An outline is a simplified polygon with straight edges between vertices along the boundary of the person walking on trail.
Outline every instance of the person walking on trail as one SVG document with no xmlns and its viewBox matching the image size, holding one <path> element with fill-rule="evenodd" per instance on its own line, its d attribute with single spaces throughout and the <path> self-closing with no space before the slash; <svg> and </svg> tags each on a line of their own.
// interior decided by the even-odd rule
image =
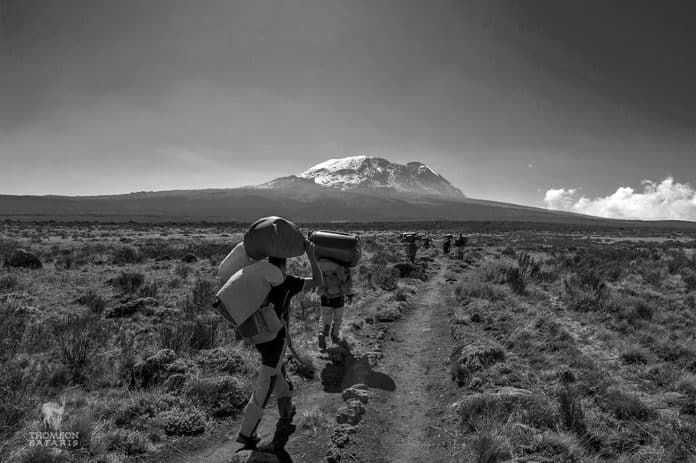
<svg viewBox="0 0 696 463">
<path fill-rule="evenodd" d="M 467 238 L 463 236 L 463 233 L 460 233 L 458 238 L 455 241 L 455 245 L 457 248 L 457 258 L 461 260 L 464 256 L 463 248 L 465 247 L 467 242 Z"/>
<path fill-rule="evenodd" d="M 352 291 L 352 277 L 350 268 L 328 259 L 321 259 L 319 263 L 324 281 L 324 285 L 320 289 L 321 315 L 321 330 L 318 335 L 318 345 L 320 349 L 326 349 L 326 338 L 330 335 L 331 341 L 335 344 L 340 343 L 340 333 L 346 299 L 350 302 L 353 296 Z"/>
<path fill-rule="evenodd" d="M 288 307 L 292 298 L 299 293 L 308 291 L 323 286 L 323 278 L 315 254 L 314 245 L 307 240 L 304 247 L 312 269 L 312 278 L 295 277 L 286 273 L 287 259 L 269 257 L 268 262 L 278 267 L 281 271 L 284 278 L 281 284 L 272 287 L 268 295 L 267 299 L 284 325 L 273 340 L 255 345 L 262 358 L 256 385 L 245 411 L 238 435 L 237 441 L 244 444 L 244 449 L 255 449 L 260 440 L 257 430 L 271 395 L 275 390 L 280 417 L 273 440 L 273 447 L 284 447 L 284 443 L 279 435 L 285 435 L 285 440 L 295 429 L 292 420 L 296 410 L 292 400 L 293 386 L 287 376 L 284 360 L 285 349 L 290 342 L 288 325 L 289 319 Z"/>
<path fill-rule="evenodd" d="M 443 252 L 445 255 L 449 254 L 451 245 L 451 236 L 446 236 L 444 241 L 443 244 Z"/>
<path fill-rule="evenodd" d="M 417 239 L 414 238 L 413 240 L 409 241 L 408 246 L 408 254 L 410 262 L 415 264 L 416 255 L 418 250 L 418 248 Z"/>
</svg>

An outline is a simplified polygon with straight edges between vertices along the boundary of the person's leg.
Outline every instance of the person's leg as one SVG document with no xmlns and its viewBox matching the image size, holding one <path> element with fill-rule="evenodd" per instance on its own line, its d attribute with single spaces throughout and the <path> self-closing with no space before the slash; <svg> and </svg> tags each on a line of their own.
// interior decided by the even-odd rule
<svg viewBox="0 0 696 463">
<path fill-rule="evenodd" d="M 320 349 L 326 349 L 326 338 L 329 334 L 333 309 L 329 307 L 321 305 L 321 329 L 318 335 L 318 344 Z"/>
<path fill-rule="evenodd" d="M 259 439 L 256 434 L 257 429 L 263 417 L 264 412 L 278 379 L 277 369 L 269 367 L 265 365 L 261 365 L 258 376 L 256 386 L 248 402 L 240 428 L 238 441 L 247 444 L 257 443 Z"/>
<path fill-rule="evenodd" d="M 284 362 L 281 357 L 281 361 L 278 368 L 278 380 L 275 387 L 275 391 L 278 405 L 279 417 L 272 442 L 272 446 L 276 449 L 282 449 L 286 444 L 291 434 L 295 432 L 296 427 L 292 422 L 294 416 L 296 412 L 296 408 L 292 400 L 293 385 L 288 377 Z"/>
<path fill-rule="evenodd" d="M 339 337 L 342 324 L 344 309 L 343 307 L 334 309 L 333 317 L 333 324 L 331 330 L 331 337 L 333 342 L 337 344 L 341 338 Z"/>
<path fill-rule="evenodd" d="M 280 375 L 280 371 L 278 367 L 282 361 L 285 344 L 285 335 L 283 331 L 277 338 L 269 342 L 256 345 L 257 350 L 261 353 L 262 363 L 259 369 L 256 386 L 248 402 L 240 428 L 238 441 L 243 443 L 247 446 L 254 447 L 259 440 L 256 434 L 257 429 L 263 416 L 265 408 L 275 388 Z"/>
</svg>

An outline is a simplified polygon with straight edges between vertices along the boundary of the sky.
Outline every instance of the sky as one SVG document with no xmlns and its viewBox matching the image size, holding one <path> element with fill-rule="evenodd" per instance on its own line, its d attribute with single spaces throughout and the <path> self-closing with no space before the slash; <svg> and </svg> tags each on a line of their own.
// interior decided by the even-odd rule
<svg viewBox="0 0 696 463">
<path fill-rule="evenodd" d="M 696 219 L 696 48 L 695 7 L 691 1 L 589 0 L 470 1 L 410 0 L 164 0 L 0 0 L 0 194 L 48 194 L 89 195 L 151 190 L 233 187 L 254 184 L 301 171 L 326 159 L 359 154 L 379 155 L 396 162 L 422 161 L 444 175 L 470 197 L 616 217 Z"/>
</svg>

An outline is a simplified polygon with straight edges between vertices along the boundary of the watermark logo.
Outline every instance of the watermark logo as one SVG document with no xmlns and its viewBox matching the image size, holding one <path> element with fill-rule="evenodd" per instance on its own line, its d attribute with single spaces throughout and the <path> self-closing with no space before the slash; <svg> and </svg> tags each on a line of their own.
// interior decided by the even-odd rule
<svg viewBox="0 0 696 463">
<path fill-rule="evenodd" d="M 77 448 L 80 444 L 80 439 L 79 432 L 67 431 L 63 430 L 63 419 L 65 412 L 65 397 L 61 397 L 61 404 L 54 402 L 47 402 L 43 404 L 41 408 L 42 420 L 42 430 L 30 432 L 28 442 L 30 446 L 56 447 L 59 448 Z"/>
<path fill-rule="evenodd" d="M 61 428 L 62 421 L 65 410 L 65 396 L 62 396 L 60 405 L 54 402 L 49 402 L 42 404 L 43 425 L 45 430 L 51 430 L 56 431 Z"/>
</svg>

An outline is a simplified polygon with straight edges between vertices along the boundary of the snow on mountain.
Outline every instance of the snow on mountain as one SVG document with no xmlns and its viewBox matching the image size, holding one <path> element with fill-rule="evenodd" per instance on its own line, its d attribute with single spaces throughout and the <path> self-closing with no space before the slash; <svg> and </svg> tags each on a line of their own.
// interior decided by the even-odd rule
<svg viewBox="0 0 696 463">
<path fill-rule="evenodd" d="M 429 195 L 450 198 L 464 198 L 463 193 L 443 177 L 428 166 L 420 162 L 410 162 L 405 165 L 393 163 L 383 158 L 360 155 L 328 160 L 316 165 L 297 175 L 269 182 L 266 186 L 275 186 L 279 180 L 301 179 L 307 181 L 312 181 L 316 184 L 324 187 L 345 190 L 385 189 L 404 192 Z"/>
</svg>

